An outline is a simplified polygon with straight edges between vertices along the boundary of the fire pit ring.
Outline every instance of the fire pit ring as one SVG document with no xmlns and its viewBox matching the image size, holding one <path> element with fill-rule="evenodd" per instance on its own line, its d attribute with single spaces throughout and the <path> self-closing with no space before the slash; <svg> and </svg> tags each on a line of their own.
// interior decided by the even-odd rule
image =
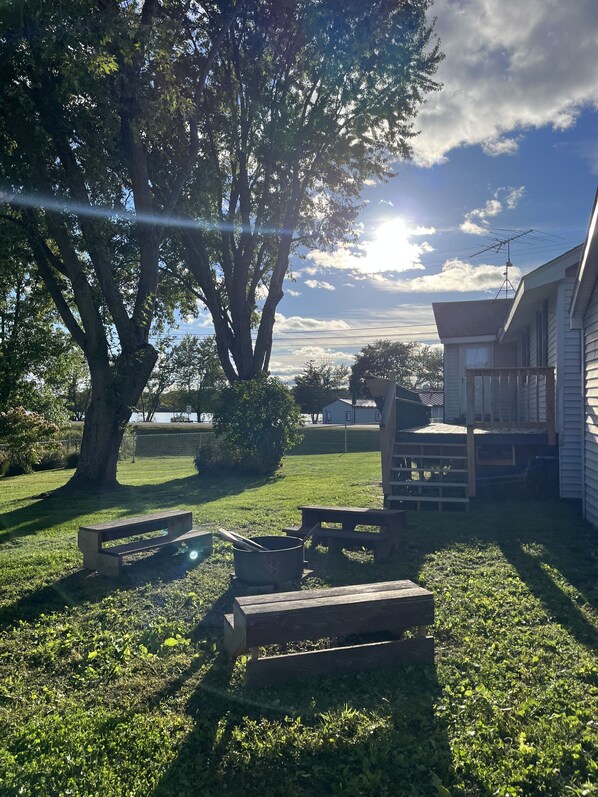
<svg viewBox="0 0 598 797">
<path fill-rule="evenodd" d="M 303 574 L 304 562 L 304 542 L 299 538 L 288 536 L 259 536 L 250 538 L 269 550 L 256 552 L 244 550 L 233 544 L 233 552 L 236 577 L 245 584 L 254 586 L 273 585 L 300 580 Z"/>
</svg>

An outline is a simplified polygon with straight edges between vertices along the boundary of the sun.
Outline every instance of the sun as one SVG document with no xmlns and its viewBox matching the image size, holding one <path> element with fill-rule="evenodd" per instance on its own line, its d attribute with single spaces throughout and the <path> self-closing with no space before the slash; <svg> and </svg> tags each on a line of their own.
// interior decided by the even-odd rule
<svg viewBox="0 0 598 797">
<path fill-rule="evenodd" d="M 420 244 L 410 242 L 410 232 L 404 220 L 400 218 L 384 221 L 377 229 L 374 239 L 370 245 L 368 252 L 368 259 L 375 271 L 404 271 L 416 268 L 421 268 L 420 257 L 422 250 Z"/>
</svg>

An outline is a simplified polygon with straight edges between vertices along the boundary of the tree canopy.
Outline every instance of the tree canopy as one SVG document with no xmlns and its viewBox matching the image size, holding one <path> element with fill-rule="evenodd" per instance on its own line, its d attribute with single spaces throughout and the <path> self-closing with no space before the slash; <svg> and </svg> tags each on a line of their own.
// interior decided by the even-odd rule
<svg viewBox="0 0 598 797">
<path fill-rule="evenodd" d="M 356 357 L 351 370 L 350 387 L 352 392 L 359 396 L 369 395 L 364 379 L 369 376 L 391 379 L 396 379 L 397 384 L 410 388 L 441 388 L 443 381 L 443 358 L 441 349 L 418 343 L 394 341 L 387 339 L 380 339 L 371 344 L 366 345 Z"/>
<path fill-rule="evenodd" d="M 311 359 L 294 379 L 295 385 L 293 389 L 293 395 L 302 412 L 311 414 L 313 424 L 317 422 L 318 416 L 324 407 L 340 396 L 343 391 L 347 390 L 348 382 L 349 368 L 344 365 L 335 366 L 329 362 L 317 364 Z"/>
<path fill-rule="evenodd" d="M 361 0 L 263 0 L 243 4 L 223 39 L 212 81 L 203 96 L 205 111 L 196 182 L 191 185 L 178 206 L 192 218 L 199 216 L 213 223 L 212 228 L 181 227 L 180 243 L 185 275 L 212 314 L 220 359 L 228 380 L 247 379 L 268 370 L 276 308 L 281 299 L 290 254 L 304 246 L 330 246 L 353 236 L 361 189 L 368 180 L 386 179 L 393 161 L 409 157 L 413 118 L 426 94 L 437 87 L 432 79 L 441 56 L 426 19 L 429 0 L 377 0 L 365 3 Z"/>
<path fill-rule="evenodd" d="M 210 76 L 213 59 L 232 16 L 227 3 L 158 2 L 120 3 L 115 0 L 65 0 L 61 3 L 5 2 L 0 9 L 0 38 L 4 44 L 0 67 L 0 197 L 5 203 L 4 217 L 14 223 L 31 249 L 39 273 L 70 335 L 85 354 L 91 375 L 92 395 L 86 415 L 82 447 L 74 483 L 115 484 L 118 450 L 124 429 L 158 356 L 149 336 L 152 329 L 184 297 L 161 264 L 168 251 L 164 237 L 165 225 L 197 161 L 200 100 Z M 182 151 L 173 152 L 167 143 L 175 131 Z"/>
</svg>

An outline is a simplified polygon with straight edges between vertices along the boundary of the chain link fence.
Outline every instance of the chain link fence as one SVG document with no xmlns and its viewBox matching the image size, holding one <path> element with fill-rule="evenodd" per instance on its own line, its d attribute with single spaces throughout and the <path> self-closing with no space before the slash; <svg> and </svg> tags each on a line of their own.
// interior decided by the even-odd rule
<svg viewBox="0 0 598 797">
<path fill-rule="evenodd" d="M 367 427 L 323 425 L 305 427 L 302 442 L 290 451 L 289 455 L 354 453 L 380 450 L 379 431 L 377 426 Z M 157 457 L 195 457 L 204 446 L 213 444 L 215 437 L 212 431 L 169 433 L 147 433 L 145 431 L 134 436 L 135 443 L 133 455 L 134 459 Z"/>
</svg>

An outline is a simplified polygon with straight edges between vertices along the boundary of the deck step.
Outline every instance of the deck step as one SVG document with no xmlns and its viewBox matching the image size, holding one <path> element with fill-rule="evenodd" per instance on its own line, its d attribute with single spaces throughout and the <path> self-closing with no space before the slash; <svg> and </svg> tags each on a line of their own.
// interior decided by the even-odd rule
<svg viewBox="0 0 598 797">
<path fill-rule="evenodd" d="M 454 503 L 469 504 L 469 497 L 446 497 L 438 496 L 434 497 L 426 496 L 409 495 L 403 496 L 392 495 L 387 497 L 388 504 L 402 502 L 400 503 L 412 502 L 416 503 L 423 502 L 433 502 L 437 504 L 448 503 Z"/>
<path fill-rule="evenodd" d="M 411 437 L 406 439 L 399 436 L 395 442 L 391 458 L 388 489 L 391 494 L 386 496 L 386 501 L 389 506 L 402 505 L 411 509 L 436 508 L 440 511 L 451 507 L 469 509 L 469 492 L 467 443 L 465 433 L 453 442 L 439 442 L 435 440 L 415 440 Z M 425 479 L 425 473 L 433 473 L 433 478 L 429 480 Z"/>
</svg>

